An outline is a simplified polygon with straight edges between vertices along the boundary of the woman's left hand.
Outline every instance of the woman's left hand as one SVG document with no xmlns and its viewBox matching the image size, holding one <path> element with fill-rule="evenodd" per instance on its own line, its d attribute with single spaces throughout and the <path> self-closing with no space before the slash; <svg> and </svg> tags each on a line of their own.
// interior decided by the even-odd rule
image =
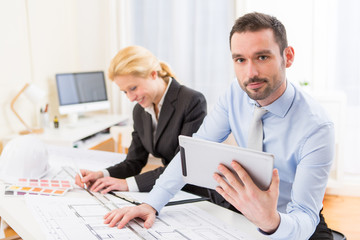
<svg viewBox="0 0 360 240">
<path fill-rule="evenodd" d="M 101 191 L 102 194 L 108 193 L 108 192 L 113 190 L 122 191 L 128 191 L 128 185 L 125 179 L 121 179 L 110 177 L 105 177 L 103 178 L 97 179 L 91 187 L 90 191 L 92 191 L 96 192 Z"/>
</svg>

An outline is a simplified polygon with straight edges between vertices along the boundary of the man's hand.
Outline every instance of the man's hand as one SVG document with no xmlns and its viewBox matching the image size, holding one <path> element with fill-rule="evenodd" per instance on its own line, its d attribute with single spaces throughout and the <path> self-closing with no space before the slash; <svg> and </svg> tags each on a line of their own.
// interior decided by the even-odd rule
<svg viewBox="0 0 360 240">
<path fill-rule="evenodd" d="M 138 206 L 129 207 L 125 207 L 117 209 L 116 209 L 108 213 L 104 216 L 105 221 L 104 222 L 105 224 L 109 224 L 110 227 L 114 227 L 118 222 L 118 224 L 117 228 L 122 228 L 131 220 L 135 218 L 140 218 L 144 220 L 144 227 L 147 229 L 151 227 L 154 224 L 156 216 L 156 210 L 149 205 L 147 204 L 142 204 Z"/>
<path fill-rule="evenodd" d="M 107 177 L 103 178 L 100 178 L 95 181 L 95 183 L 93 183 L 90 189 L 92 191 L 97 192 L 101 190 L 102 190 L 101 193 L 104 194 L 108 192 L 113 190 L 124 191 L 128 191 L 128 185 L 125 179 L 119 179 L 111 177 Z"/>
<path fill-rule="evenodd" d="M 251 178 L 238 162 L 232 161 L 231 166 L 235 171 L 243 183 L 238 181 L 234 174 L 227 168 L 221 164 L 218 166 L 218 170 L 224 175 L 224 179 L 218 173 L 214 173 L 214 179 L 221 185 L 216 188 L 216 191 L 220 194 L 246 217 L 263 231 L 270 234 L 276 231 L 280 223 L 280 217 L 277 210 L 277 204 L 279 193 L 279 183 L 280 181 L 277 168 L 273 170 L 272 182 L 268 190 L 264 191 L 260 190 L 254 183 Z"/>
<path fill-rule="evenodd" d="M 75 183 L 79 186 L 83 188 L 84 188 L 84 182 L 88 188 L 90 188 L 94 182 L 98 179 L 103 177 L 103 175 L 102 171 L 98 171 L 96 172 L 88 170 L 82 169 L 80 169 L 80 171 L 83 177 L 82 180 L 79 175 L 80 174 L 76 174 L 75 179 Z"/>
</svg>

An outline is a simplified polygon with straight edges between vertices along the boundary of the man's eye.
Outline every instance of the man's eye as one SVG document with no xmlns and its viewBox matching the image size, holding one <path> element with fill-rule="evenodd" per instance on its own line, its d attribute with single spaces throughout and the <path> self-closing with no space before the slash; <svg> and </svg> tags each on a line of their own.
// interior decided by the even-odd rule
<svg viewBox="0 0 360 240">
<path fill-rule="evenodd" d="M 135 86 L 131 88 L 130 87 L 130 91 L 134 91 L 137 87 Z"/>
<path fill-rule="evenodd" d="M 245 59 L 241 58 L 237 58 L 239 59 L 235 59 L 235 61 L 241 63 L 245 61 Z"/>
<path fill-rule="evenodd" d="M 268 57 L 266 56 L 259 56 L 259 59 L 263 61 L 264 60 L 268 59 Z"/>
</svg>

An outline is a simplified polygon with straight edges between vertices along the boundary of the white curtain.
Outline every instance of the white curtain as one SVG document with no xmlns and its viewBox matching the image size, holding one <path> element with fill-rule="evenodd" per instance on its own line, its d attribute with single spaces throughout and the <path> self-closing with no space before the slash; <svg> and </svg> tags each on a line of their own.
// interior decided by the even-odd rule
<svg viewBox="0 0 360 240">
<path fill-rule="evenodd" d="M 360 17 L 359 13 L 360 9 L 360 2 L 356 0 L 338 0 L 337 14 L 336 39 L 336 44 L 333 49 L 336 53 L 336 57 L 333 59 L 335 68 L 335 77 L 332 86 L 335 89 L 341 89 L 346 93 L 347 99 L 347 106 L 345 119 L 347 128 L 344 145 L 345 145 L 345 166 L 344 164 L 345 177 L 352 177 L 357 176 L 358 180 L 360 176 L 360 158 L 359 154 L 360 140 L 360 126 L 359 122 L 360 118 L 360 63 L 359 59 L 360 51 Z"/>
<path fill-rule="evenodd" d="M 187 86 L 202 92 L 208 100 L 208 109 L 210 110 L 221 92 L 225 90 L 233 76 L 228 36 L 234 21 L 234 0 L 157 0 L 153 1 L 143 0 L 131 0 L 131 10 L 132 44 L 140 45 L 145 47 L 151 51 L 160 59 L 168 63 L 173 69 L 177 77 L 178 81 Z"/>
</svg>

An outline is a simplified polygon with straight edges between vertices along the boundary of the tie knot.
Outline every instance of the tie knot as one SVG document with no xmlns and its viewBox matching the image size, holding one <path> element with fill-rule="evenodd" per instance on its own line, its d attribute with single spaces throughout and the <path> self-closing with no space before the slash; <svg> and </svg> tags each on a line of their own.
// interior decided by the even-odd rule
<svg viewBox="0 0 360 240">
<path fill-rule="evenodd" d="M 255 107 L 253 117 L 255 122 L 256 121 L 257 121 L 261 119 L 261 118 L 267 111 L 266 109 L 256 106 Z"/>
</svg>

